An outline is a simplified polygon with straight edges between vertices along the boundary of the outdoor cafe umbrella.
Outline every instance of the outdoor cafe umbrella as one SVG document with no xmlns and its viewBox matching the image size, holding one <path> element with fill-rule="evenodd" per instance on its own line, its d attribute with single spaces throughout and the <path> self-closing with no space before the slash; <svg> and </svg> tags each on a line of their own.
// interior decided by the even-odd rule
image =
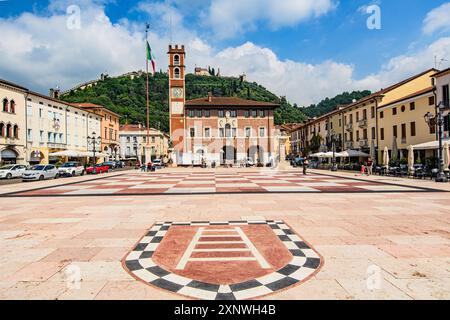
<svg viewBox="0 0 450 320">
<path fill-rule="evenodd" d="M 75 158 L 79 158 L 84 157 L 84 153 L 80 151 L 72 150 L 63 150 L 65 151 L 53 152 L 55 153 L 50 153 L 49 156 L 56 157 L 64 157 Z"/>
<path fill-rule="evenodd" d="M 444 144 L 443 151 L 444 167 L 444 171 L 448 171 L 449 170 L 450 162 L 449 147 L 449 143 L 447 142 Z"/>
<path fill-rule="evenodd" d="M 355 157 L 369 158 L 370 156 L 369 154 L 356 150 L 347 150 L 338 154 L 338 157 L 349 158 L 357 158 Z"/>
<path fill-rule="evenodd" d="M 375 161 L 376 157 L 377 159 L 376 154 L 375 144 L 374 140 L 372 140 L 370 148 L 370 154 L 372 161 Z"/>
<path fill-rule="evenodd" d="M 410 145 L 408 149 L 408 164 L 409 172 L 412 173 L 414 172 L 414 165 L 415 161 L 414 156 L 414 149 L 412 145 Z"/>
<path fill-rule="evenodd" d="M 389 156 L 389 152 L 387 147 L 384 148 L 383 159 L 383 163 L 387 170 L 389 167 L 389 160 L 390 162 Z"/>
<path fill-rule="evenodd" d="M 322 152 L 318 152 L 318 153 L 311 154 L 310 157 L 315 158 L 325 158 L 327 157 L 326 153 Z"/>
<path fill-rule="evenodd" d="M 392 159 L 397 160 L 398 158 L 398 152 L 399 154 L 398 148 L 397 139 L 395 136 L 393 140 L 392 153 Z"/>
</svg>

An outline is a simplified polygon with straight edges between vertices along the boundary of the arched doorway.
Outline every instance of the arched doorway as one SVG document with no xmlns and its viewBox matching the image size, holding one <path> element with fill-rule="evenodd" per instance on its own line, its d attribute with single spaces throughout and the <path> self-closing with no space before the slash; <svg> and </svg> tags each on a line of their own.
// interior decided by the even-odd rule
<svg viewBox="0 0 450 320">
<path fill-rule="evenodd" d="M 231 146 L 224 146 L 221 151 L 221 163 L 224 164 L 235 164 L 237 159 L 237 149 Z"/>
<path fill-rule="evenodd" d="M 2 150 L 0 154 L 0 163 L 1 165 L 8 164 L 16 164 L 17 162 L 18 153 L 16 151 L 7 148 L 7 149 Z"/>
<path fill-rule="evenodd" d="M 262 147 L 258 146 L 252 146 L 248 149 L 247 154 L 248 158 L 249 158 L 256 164 L 262 163 L 264 160 L 264 150 Z"/>
</svg>

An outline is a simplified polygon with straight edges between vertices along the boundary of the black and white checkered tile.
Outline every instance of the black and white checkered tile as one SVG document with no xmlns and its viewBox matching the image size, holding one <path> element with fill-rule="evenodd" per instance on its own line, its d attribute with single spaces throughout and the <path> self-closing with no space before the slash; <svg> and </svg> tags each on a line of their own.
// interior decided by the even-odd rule
<svg viewBox="0 0 450 320">
<path fill-rule="evenodd" d="M 283 221 L 267 220 L 263 221 L 221 221 L 213 222 L 205 221 L 183 222 L 170 222 L 156 223 L 129 254 L 125 257 L 125 267 L 138 278 L 156 287 L 194 298 L 208 300 L 239 300 L 250 299 L 270 294 L 289 287 L 302 281 L 316 272 L 321 264 L 321 257 L 292 231 Z M 267 223 L 294 257 L 289 264 L 277 271 L 262 277 L 240 283 L 228 285 L 211 284 L 191 279 L 177 275 L 162 268 L 153 262 L 152 257 L 167 232 L 171 226 L 241 226 Z"/>
</svg>

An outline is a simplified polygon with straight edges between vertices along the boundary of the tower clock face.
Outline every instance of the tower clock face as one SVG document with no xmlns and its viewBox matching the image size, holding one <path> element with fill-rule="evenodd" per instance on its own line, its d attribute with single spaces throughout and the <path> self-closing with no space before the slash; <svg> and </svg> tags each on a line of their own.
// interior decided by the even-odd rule
<svg viewBox="0 0 450 320">
<path fill-rule="evenodd" d="M 183 89 L 181 88 L 172 88 L 172 97 L 175 98 L 182 98 L 183 96 Z"/>
</svg>

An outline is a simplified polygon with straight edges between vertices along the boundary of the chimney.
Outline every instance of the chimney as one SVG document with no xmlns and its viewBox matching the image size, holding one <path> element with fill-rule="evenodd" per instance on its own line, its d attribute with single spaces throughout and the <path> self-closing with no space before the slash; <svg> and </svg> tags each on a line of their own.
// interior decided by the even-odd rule
<svg viewBox="0 0 450 320">
<path fill-rule="evenodd" d="M 59 99 L 60 94 L 60 90 L 58 86 L 54 89 L 52 87 L 49 91 L 49 96 L 54 99 Z"/>
<path fill-rule="evenodd" d="M 208 92 L 208 102 L 210 102 L 211 104 L 212 100 L 212 92 L 210 92 L 212 91 Z"/>
</svg>

